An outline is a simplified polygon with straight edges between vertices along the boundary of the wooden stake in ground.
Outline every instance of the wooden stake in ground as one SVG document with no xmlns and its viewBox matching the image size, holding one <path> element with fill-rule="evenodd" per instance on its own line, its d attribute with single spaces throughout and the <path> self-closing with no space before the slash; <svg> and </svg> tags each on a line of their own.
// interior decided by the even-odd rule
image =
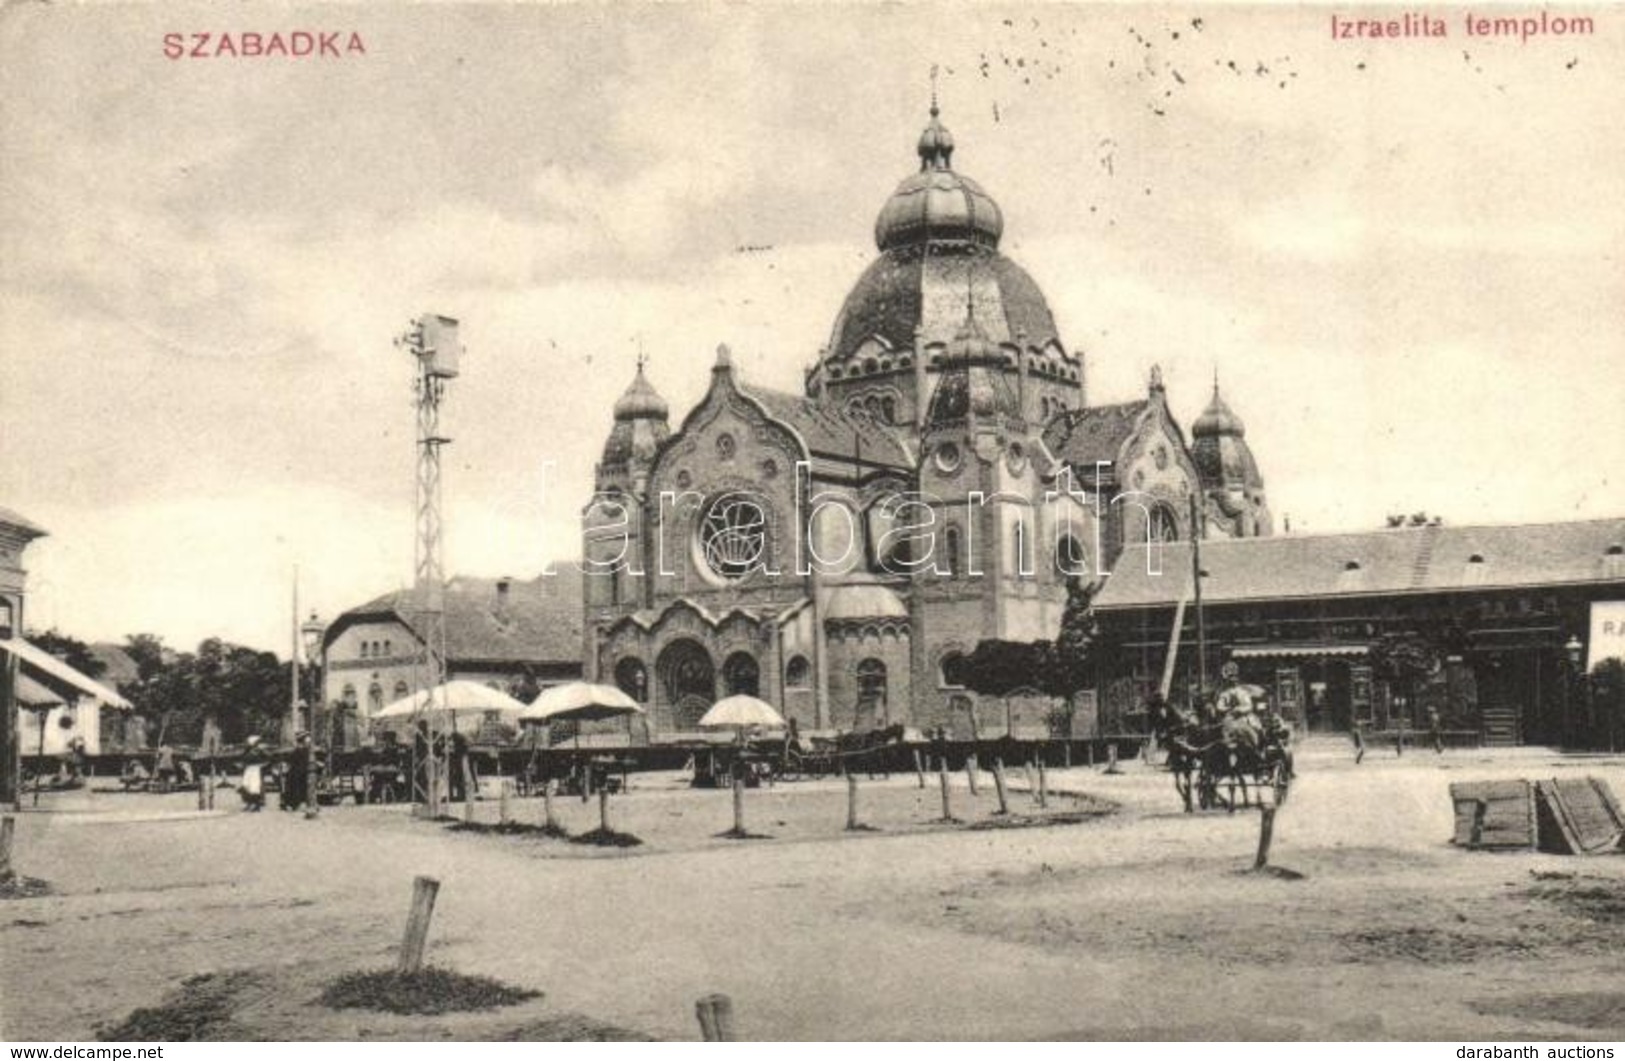
<svg viewBox="0 0 1625 1061">
<path fill-rule="evenodd" d="M 499 796 L 499 822 L 506 825 L 511 819 L 510 796 L 510 780 L 504 777 L 500 783 Z"/>
<path fill-rule="evenodd" d="M 1267 806 L 1262 809 L 1259 843 L 1254 868 L 1256 870 L 1263 870 L 1268 864 L 1269 849 L 1272 841 L 1274 820 L 1277 807 Z"/>
<path fill-rule="evenodd" d="M 745 836 L 744 802 L 745 782 L 742 773 L 737 773 L 733 780 L 733 803 L 734 821 L 733 830 L 736 835 Z"/>
<path fill-rule="evenodd" d="M 543 785 L 544 813 L 545 826 L 551 831 L 559 829 L 555 815 L 553 804 L 553 796 L 556 779 L 548 778 Z"/>
<path fill-rule="evenodd" d="M 1037 765 L 1038 782 L 1037 795 L 1038 806 L 1042 809 L 1047 807 L 1048 790 L 1046 768 L 1042 756 L 1039 757 Z"/>
<path fill-rule="evenodd" d="M 610 832 L 608 804 L 609 789 L 607 783 L 599 787 L 599 795 L 601 830 L 606 834 Z"/>
<path fill-rule="evenodd" d="M 942 821 L 949 822 L 954 821 L 951 810 L 950 782 L 947 761 L 945 756 L 939 759 L 939 779 L 941 792 L 942 810 Z"/>
<path fill-rule="evenodd" d="M 1117 749 L 1116 742 L 1107 745 L 1108 759 L 1108 763 L 1105 773 L 1110 774 L 1117 774 L 1121 772 L 1118 766 Z"/>
<path fill-rule="evenodd" d="M 735 1040 L 732 1002 L 728 995 L 718 993 L 701 997 L 696 1003 L 696 1015 L 700 1025 L 703 1040 L 709 1042 L 731 1042 Z"/>
<path fill-rule="evenodd" d="M 848 800 L 847 831 L 857 831 L 859 827 L 857 804 L 858 781 L 854 773 L 848 771 L 847 778 Z"/>
<path fill-rule="evenodd" d="M 0 883 L 4 883 L 14 879 L 15 873 L 12 864 L 12 860 L 15 831 L 15 818 L 11 815 L 0 816 Z"/>
<path fill-rule="evenodd" d="M 475 815 L 474 803 L 476 787 L 476 782 L 470 758 L 467 754 L 460 756 L 459 767 L 462 773 L 464 788 L 464 820 L 473 823 Z"/>
<path fill-rule="evenodd" d="M 424 876 L 414 878 L 412 903 L 396 971 L 404 976 L 416 973 L 422 965 L 427 935 L 437 896 L 439 883 L 436 879 Z"/>
<path fill-rule="evenodd" d="M 967 775 L 970 792 L 972 796 L 978 795 L 977 765 L 976 758 L 973 754 L 967 757 L 965 767 Z"/>
<path fill-rule="evenodd" d="M 1072 765 L 1072 759 L 1071 740 L 1063 741 L 1064 761 L 1064 767 L 1070 769 Z"/>
<path fill-rule="evenodd" d="M 993 771 L 997 798 L 999 806 L 997 813 L 1003 815 L 1008 813 L 1007 790 L 1002 759 L 994 758 Z"/>
<path fill-rule="evenodd" d="M 1038 793 L 1038 788 L 1032 759 L 1028 759 L 1024 764 L 1024 770 L 1029 792 L 1036 802 Z"/>
<path fill-rule="evenodd" d="M 917 775 L 918 787 L 922 790 L 925 786 L 925 778 L 923 770 L 922 756 L 920 750 L 916 748 L 913 752 L 913 758 L 915 771 Z"/>
</svg>

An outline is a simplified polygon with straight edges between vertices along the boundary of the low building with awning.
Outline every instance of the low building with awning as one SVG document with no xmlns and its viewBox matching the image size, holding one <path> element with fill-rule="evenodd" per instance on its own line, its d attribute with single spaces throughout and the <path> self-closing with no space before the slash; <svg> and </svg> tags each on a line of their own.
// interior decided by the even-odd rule
<svg viewBox="0 0 1625 1061">
<path fill-rule="evenodd" d="M 127 713 L 134 706 L 123 696 L 22 637 L 0 640 L 0 651 L 15 658 L 19 666 L 16 693 L 20 749 L 23 756 L 57 756 L 66 754 L 75 738 L 83 741 L 86 755 L 102 754 L 102 711 L 109 709 Z"/>
<path fill-rule="evenodd" d="M 1543 524 L 1403 527 L 1369 532 L 1203 541 L 1199 547 L 1206 674 L 1211 687 L 1224 661 L 1235 661 L 1245 682 L 1263 687 L 1281 713 L 1307 731 L 1419 729 L 1437 711 L 1446 730 L 1476 734 L 1487 743 L 1541 743 L 1602 746 L 1622 740 L 1625 720 L 1601 717 L 1586 696 L 1582 674 L 1619 649 L 1603 637 L 1616 623 L 1625 624 L 1625 518 Z M 1190 543 L 1135 545 L 1125 550 L 1095 601 L 1104 644 L 1099 681 L 1103 719 L 1131 716 L 1169 673 L 1172 696 L 1189 697 L 1197 683 L 1198 620 Z"/>
</svg>

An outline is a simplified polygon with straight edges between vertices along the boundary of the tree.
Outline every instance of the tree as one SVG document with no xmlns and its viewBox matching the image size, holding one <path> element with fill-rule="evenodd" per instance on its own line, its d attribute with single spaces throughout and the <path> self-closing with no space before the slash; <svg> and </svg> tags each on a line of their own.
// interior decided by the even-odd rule
<svg viewBox="0 0 1625 1061">
<path fill-rule="evenodd" d="M 88 645 L 76 638 L 63 634 L 53 628 L 42 633 L 29 632 L 27 637 L 33 644 L 63 661 L 89 678 L 98 678 L 105 672 L 105 665 L 92 654 Z"/>
<path fill-rule="evenodd" d="M 217 725 L 224 743 L 237 744 L 250 735 L 273 735 L 286 709 L 288 665 L 272 654 L 210 638 L 200 643 L 195 653 L 172 653 L 156 636 L 142 634 L 127 638 L 126 650 L 136 662 L 139 678 L 126 692 L 139 711 L 157 729 L 153 735 L 171 744 L 201 744 L 207 721 Z"/>
<path fill-rule="evenodd" d="M 1092 609 L 1092 602 L 1097 588 L 1085 584 L 1082 579 L 1072 575 L 1067 581 L 1067 599 L 1046 678 L 1045 691 L 1068 698 L 1091 683 L 1091 653 L 1099 632 Z"/>
<path fill-rule="evenodd" d="M 1369 658 L 1374 674 L 1402 692 L 1414 703 L 1418 687 L 1439 671 L 1441 663 L 1439 652 L 1431 639 L 1417 634 L 1385 634 L 1372 645 Z"/>
</svg>

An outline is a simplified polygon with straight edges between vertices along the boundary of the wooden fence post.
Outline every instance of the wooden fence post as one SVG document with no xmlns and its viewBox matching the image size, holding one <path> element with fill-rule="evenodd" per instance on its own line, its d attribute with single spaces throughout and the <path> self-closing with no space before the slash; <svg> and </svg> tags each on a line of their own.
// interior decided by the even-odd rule
<svg viewBox="0 0 1625 1061">
<path fill-rule="evenodd" d="M 1274 820 L 1277 807 L 1267 806 L 1262 809 L 1259 842 L 1254 869 L 1260 870 L 1266 867 L 1268 863 L 1269 849 L 1272 841 Z"/>
<path fill-rule="evenodd" d="M 913 751 L 914 768 L 917 775 L 918 786 L 921 790 L 926 786 L 921 753 L 917 747 Z"/>
<path fill-rule="evenodd" d="M 1105 772 L 1108 774 L 1116 774 L 1121 772 L 1118 766 L 1117 746 L 1114 742 L 1107 745 L 1108 759 L 1108 764 Z"/>
<path fill-rule="evenodd" d="M 858 782 L 855 773 L 848 772 L 847 777 L 848 800 L 847 831 L 857 831 L 859 827 L 857 805 Z"/>
<path fill-rule="evenodd" d="M 942 821 L 947 822 L 953 821 L 951 809 L 950 782 L 946 755 L 939 759 L 939 779 L 941 792 L 942 810 Z"/>
<path fill-rule="evenodd" d="M 1064 758 L 1064 767 L 1070 769 L 1072 765 L 1072 752 L 1070 739 L 1063 742 Z"/>
<path fill-rule="evenodd" d="M 0 817 L 0 884 L 12 880 L 15 874 L 12 864 L 14 839 L 15 835 L 15 818 L 10 814 Z"/>
<path fill-rule="evenodd" d="M 470 756 L 466 754 L 460 757 L 459 767 L 463 776 L 464 794 L 464 817 L 466 822 L 473 822 L 475 815 L 474 805 L 476 785 L 476 781 Z"/>
<path fill-rule="evenodd" d="M 610 830 L 608 806 L 609 788 L 607 783 L 600 786 L 598 793 L 600 808 L 601 831 L 607 834 Z"/>
<path fill-rule="evenodd" d="M 999 807 L 997 813 L 1002 815 L 1008 813 L 1007 792 L 1002 759 L 995 757 L 993 765 L 994 780 Z"/>
<path fill-rule="evenodd" d="M 732 1002 L 728 995 L 718 993 L 705 996 L 696 1001 L 696 1015 L 700 1025 L 703 1040 L 709 1042 L 731 1042 L 735 1040 Z"/>
<path fill-rule="evenodd" d="M 1038 787 L 1032 760 L 1029 758 L 1024 764 L 1024 771 L 1030 794 L 1036 802 L 1038 797 Z"/>
<path fill-rule="evenodd" d="M 437 896 L 439 883 L 436 879 L 419 875 L 414 879 L 412 903 L 396 971 L 406 976 L 415 973 L 421 968 L 427 935 Z"/>
<path fill-rule="evenodd" d="M 733 807 L 734 821 L 733 830 L 737 835 L 742 836 L 746 833 L 744 814 L 744 802 L 745 782 L 743 776 L 736 776 L 733 780 Z"/>
<path fill-rule="evenodd" d="M 1040 808 L 1047 808 L 1047 799 L 1048 795 L 1046 767 L 1041 755 L 1037 763 L 1038 783 L 1038 790 L 1037 801 Z"/>
<path fill-rule="evenodd" d="M 977 776 L 978 766 L 975 755 L 973 754 L 967 757 L 965 766 L 971 795 L 975 796 L 979 794 Z"/>
<path fill-rule="evenodd" d="M 545 825 L 549 831 L 556 831 L 559 827 L 555 815 L 553 804 L 553 795 L 556 782 L 555 778 L 548 778 L 543 784 L 544 814 Z"/>
<path fill-rule="evenodd" d="M 510 780 L 503 777 L 499 792 L 499 822 L 506 825 L 510 820 L 511 815 L 510 798 Z"/>
</svg>

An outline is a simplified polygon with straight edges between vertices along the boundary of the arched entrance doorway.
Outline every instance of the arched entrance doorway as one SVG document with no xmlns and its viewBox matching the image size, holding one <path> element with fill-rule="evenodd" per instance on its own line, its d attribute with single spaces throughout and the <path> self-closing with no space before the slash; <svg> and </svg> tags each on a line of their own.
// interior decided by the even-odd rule
<svg viewBox="0 0 1625 1061">
<path fill-rule="evenodd" d="M 724 684 L 728 695 L 746 695 L 756 697 L 760 695 L 759 667 L 754 657 L 743 651 L 732 653 L 725 662 L 723 670 Z"/>
<path fill-rule="evenodd" d="M 715 669 L 709 654 L 699 643 L 688 639 L 673 641 L 662 651 L 656 663 L 656 671 L 665 703 L 670 706 L 673 726 L 678 730 L 695 729 L 700 718 L 716 699 Z"/>
</svg>

